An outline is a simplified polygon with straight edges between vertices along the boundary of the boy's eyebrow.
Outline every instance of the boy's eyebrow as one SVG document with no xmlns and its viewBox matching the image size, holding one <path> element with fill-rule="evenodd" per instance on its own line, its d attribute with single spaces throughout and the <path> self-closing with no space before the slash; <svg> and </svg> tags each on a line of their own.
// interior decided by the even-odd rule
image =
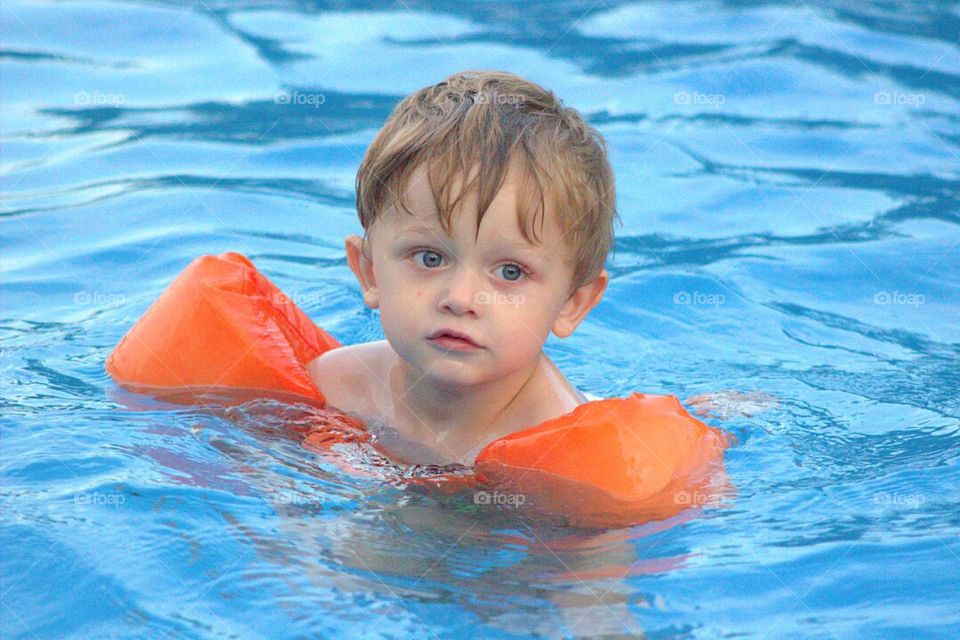
<svg viewBox="0 0 960 640">
<path fill-rule="evenodd" d="M 410 234 L 425 234 L 427 233 L 439 235 L 447 235 L 440 229 L 439 231 L 436 227 L 422 226 L 417 226 L 406 229 L 398 234 L 397 237 Z"/>
<path fill-rule="evenodd" d="M 394 238 L 401 238 L 408 235 L 429 236 L 436 238 L 450 238 L 446 231 L 440 228 L 423 225 L 413 227 L 409 227 L 398 233 Z M 537 258 L 542 258 L 545 256 L 544 252 L 537 249 L 540 245 L 535 245 L 525 242 L 517 240 L 512 242 L 505 242 L 497 245 L 497 249 L 512 249 L 522 251 L 531 255 Z"/>
<path fill-rule="evenodd" d="M 534 255 L 540 256 L 541 252 L 537 250 L 537 246 L 525 242 L 521 242 L 509 242 L 498 245 L 498 248 L 523 250 L 529 252 Z"/>
<path fill-rule="evenodd" d="M 435 237 L 450 237 L 441 229 L 422 225 L 408 228 L 398 233 L 394 238 L 399 238 L 406 235 L 429 235 Z M 514 241 L 510 242 L 505 242 L 497 245 L 497 249 L 512 249 L 524 251 L 536 257 L 542 257 L 542 252 L 537 250 L 537 246 L 523 241 Z"/>
</svg>

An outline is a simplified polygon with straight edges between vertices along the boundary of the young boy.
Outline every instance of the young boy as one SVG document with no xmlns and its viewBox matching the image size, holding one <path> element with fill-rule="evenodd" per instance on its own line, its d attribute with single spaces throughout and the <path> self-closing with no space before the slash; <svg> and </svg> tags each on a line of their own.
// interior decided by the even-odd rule
<svg viewBox="0 0 960 640">
<path fill-rule="evenodd" d="M 603 138 L 573 109 L 562 106 L 553 93 L 510 73 L 469 70 L 415 92 L 399 104 L 367 150 L 356 179 L 358 212 L 365 234 L 346 237 L 347 262 L 359 281 L 366 306 L 379 310 L 386 340 L 332 349 L 307 364 L 310 375 L 332 406 L 362 419 L 395 459 L 415 464 L 472 464 L 477 453 L 490 441 L 569 412 L 589 399 L 573 386 L 541 350 L 550 332 L 562 339 L 570 335 L 602 297 L 609 279 L 604 264 L 613 240 L 616 189 Z"/>
</svg>

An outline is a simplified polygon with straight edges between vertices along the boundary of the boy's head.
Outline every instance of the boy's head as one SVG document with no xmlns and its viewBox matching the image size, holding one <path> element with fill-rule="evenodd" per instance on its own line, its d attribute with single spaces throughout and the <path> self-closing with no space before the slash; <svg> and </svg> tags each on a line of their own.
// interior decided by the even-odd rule
<svg viewBox="0 0 960 640">
<path fill-rule="evenodd" d="M 552 92 L 513 74 L 494 71 L 466 71 L 417 91 L 400 102 L 367 150 L 356 179 L 357 206 L 361 224 L 366 232 L 379 215 L 405 193 L 412 172 L 420 165 L 429 166 L 429 181 L 440 213 L 439 222 L 448 233 L 457 203 L 471 190 L 478 196 L 477 230 L 511 164 L 521 172 L 522 188 L 517 210 L 521 233 L 528 242 L 540 242 L 535 228 L 547 209 L 553 209 L 564 235 L 564 245 L 550 250 L 566 252 L 574 270 L 571 291 L 594 279 L 603 268 L 614 241 L 613 222 L 616 217 L 615 184 L 603 137 L 573 109 L 564 107 Z M 471 170 L 473 180 L 458 193 L 453 185 Z"/>
<path fill-rule="evenodd" d="M 616 215 L 614 181 L 602 136 L 573 109 L 564 107 L 551 92 L 510 73 L 469 70 L 418 91 L 401 101 L 367 150 L 356 179 L 358 213 L 366 236 L 347 238 L 348 262 L 363 286 L 366 305 L 381 309 L 384 331 L 392 345 L 406 360 L 416 359 L 416 342 L 440 327 L 466 333 L 485 348 L 505 338 L 511 347 L 514 369 L 537 354 L 550 331 L 565 338 L 601 298 L 609 278 L 603 266 L 613 242 L 613 223 Z"/>
</svg>

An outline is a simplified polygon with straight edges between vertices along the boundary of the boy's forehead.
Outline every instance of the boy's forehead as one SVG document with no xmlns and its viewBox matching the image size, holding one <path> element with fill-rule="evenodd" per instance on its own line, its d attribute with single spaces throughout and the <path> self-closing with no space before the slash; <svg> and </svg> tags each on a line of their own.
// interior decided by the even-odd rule
<svg viewBox="0 0 960 640">
<path fill-rule="evenodd" d="M 450 235 L 442 226 L 439 209 L 425 210 L 411 209 L 411 214 L 396 212 L 389 234 L 399 240 L 404 238 L 420 236 L 428 238 L 447 240 L 462 236 L 464 240 L 481 242 L 488 241 L 504 248 L 527 249 L 541 249 L 541 245 L 529 242 L 524 238 L 520 226 L 519 216 L 514 212 L 494 212 L 491 207 L 486 213 L 476 238 L 477 211 L 465 206 L 452 214 Z M 498 215 L 506 220 L 494 220 Z"/>
<path fill-rule="evenodd" d="M 532 239 L 539 236 L 541 243 L 528 241 L 524 236 L 519 208 L 523 194 L 518 184 L 518 174 L 510 171 L 484 215 L 480 231 L 481 236 L 488 236 L 500 243 L 521 247 L 539 247 L 548 242 L 550 235 L 559 235 L 561 231 L 555 215 L 547 202 L 547 210 L 528 214 L 527 224 L 532 227 L 541 223 L 539 234 L 529 233 Z M 401 194 L 405 210 L 398 197 L 384 212 L 390 223 L 390 234 L 434 233 L 443 237 L 447 236 L 441 223 L 441 212 L 430 184 L 426 165 L 420 165 L 411 174 Z M 478 192 L 475 187 L 462 198 L 451 214 L 450 222 L 454 232 L 467 215 L 471 239 L 475 233 L 479 213 L 477 209 Z M 451 177 L 451 198 L 456 199 L 463 181 L 458 177 Z"/>
<path fill-rule="evenodd" d="M 488 244 L 495 249 L 509 249 L 527 252 L 538 256 L 542 253 L 545 247 L 525 241 L 517 226 L 513 226 L 503 229 L 485 225 L 481 228 L 479 238 L 474 238 L 475 222 L 469 227 L 469 232 L 458 231 L 456 220 L 453 225 L 453 238 L 444 230 L 440 222 L 439 213 L 432 216 L 408 216 L 405 222 L 391 228 L 390 235 L 397 241 L 419 238 L 446 243 L 456 240 L 457 236 L 471 245 L 475 242 L 479 245 Z M 454 215 L 466 215 L 462 212 Z"/>
</svg>

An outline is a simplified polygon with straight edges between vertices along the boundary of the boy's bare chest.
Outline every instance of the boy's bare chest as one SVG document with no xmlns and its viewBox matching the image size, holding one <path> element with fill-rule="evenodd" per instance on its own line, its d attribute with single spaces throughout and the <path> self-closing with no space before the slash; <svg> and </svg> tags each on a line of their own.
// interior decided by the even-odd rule
<svg viewBox="0 0 960 640">
<path fill-rule="evenodd" d="M 545 384 L 533 395 L 537 398 L 536 409 L 505 416 L 502 424 L 486 424 L 483 430 L 467 429 L 463 430 L 451 429 L 449 425 L 431 425 L 397 403 L 403 403 L 403 394 L 396 393 L 389 380 L 390 358 L 389 345 L 385 340 L 338 348 L 326 353 L 308 365 L 311 377 L 324 394 L 329 405 L 363 421 L 377 438 L 379 444 L 395 459 L 414 464 L 471 464 L 476 455 L 489 441 L 564 413 L 586 400 L 550 363 L 549 384 Z"/>
</svg>

